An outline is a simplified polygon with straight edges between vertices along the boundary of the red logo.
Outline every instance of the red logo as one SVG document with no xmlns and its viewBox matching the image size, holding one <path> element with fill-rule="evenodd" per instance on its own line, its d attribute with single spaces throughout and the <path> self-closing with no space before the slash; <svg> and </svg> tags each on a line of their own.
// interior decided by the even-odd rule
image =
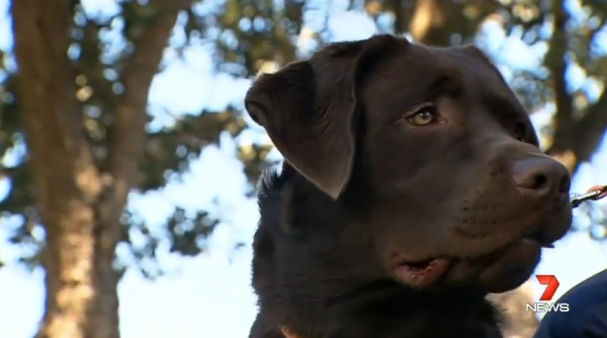
<svg viewBox="0 0 607 338">
<path fill-rule="evenodd" d="M 556 276 L 552 275 L 536 275 L 538 282 L 542 285 L 548 285 L 540 298 L 540 301 L 549 301 L 552 299 L 560 284 Z"/>
</svg>

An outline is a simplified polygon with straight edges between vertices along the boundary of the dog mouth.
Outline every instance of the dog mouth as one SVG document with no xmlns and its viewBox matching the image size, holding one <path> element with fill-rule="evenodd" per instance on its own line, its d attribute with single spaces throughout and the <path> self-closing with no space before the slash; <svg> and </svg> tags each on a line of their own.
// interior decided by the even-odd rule
<svg viewBox="0 0 607 338">
<path fill-rule="evenodd" d="M 416 262 L 401 262 L 397 264 L 394 270 L 397 279 L 407 285 L 417 288 L 423 288 L 439 282 L 447 271 L 451 263 L 451 260 L 447 258 L 435 258 Z"/>
<path fill-rule="evenodd" d="M 409 256 L 394 255 L 391 260 L 392 264 L 393 277 L 402 284 L 415 288 L 424 289 L 447 283 L 466 283 L 475 280 L 487 285 L 489 289 L 506 291 L 511 286 L 507 280 L 514 280 L 523 275 L 528 274 L 523 278 L 528 278 L 539 261 L 542 248 L 554 248 L 554 243 L 564 237 L 571 225 L 571 218 L 570 209 L 566 208 L 568 201 L 559 201 L 548 210 L 550 214 L 549 218 L 542 217 L 543 213 L 537 213 L 526 228 L 527 232 L 521 233 L 509 241 L 494 245 L 491 250 L 472 255 L 466 254 L 464 249 L 461 254 L 447 256 L 443 255 L 431 256 L 424 259 L 414 260 Z M 475 241 L 486 241 L 487 237 L 472 240 Z M 567 217 L 563 213 L 569 210 Z"/>
<path fill-rule="evenodd" d="M 440 283 L 451 270 L 461 270 L 462 266 L 466 271 L 481 271 L 486 268 L 489 268 L 502 258 L 513 251 L 523 259 L 537 255 L 541 248 L 554 248 L 554 241 L 546 240 L 539 232 L 526 235 L 495 249 L 490 252 L 472 257 L 437 257 L 418 261 L 396 260 L 394 267 L 394 274 L 397 280 L 406 285 L 416 288 L 428 288 Z"/>
</svg>

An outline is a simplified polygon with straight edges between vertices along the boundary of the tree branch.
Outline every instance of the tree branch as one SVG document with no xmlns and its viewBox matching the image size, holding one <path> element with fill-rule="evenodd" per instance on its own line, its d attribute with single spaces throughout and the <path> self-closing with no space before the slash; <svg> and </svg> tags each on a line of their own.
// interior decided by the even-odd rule
<svg viewBox="0 0 607 338">
<path fill-rule="evenodd" d="M 576 169 L 580 162 L 590 161 L 592 156 L 595 152 L 603 139 L 607 128 L 607 92 L 605 89 L 598 101 L 593 105 L 590 108 L 584 117 L 576 123 L 575 137 L 572 141 L 574 142 L 573 147 L 577 160 Z"/>
<path fill-rule="evenodd" d="M 604 90 L 598 101 L 590 107 L 584 116 L 579 120 L 575 120 L 573 116 L 573 100 L 571 95 L 567 92 L 565 75 L 566 67 L 565 57 L 568 47 L 566 24 L 569 19 L 569 15 L 564 8 L 562 2 L 558 0 L 553 0 L 554 32 L 550 44 L 550 48 L 545 58 L 545 62 L 550 71 L 553 78 L 553 87 L 557 109 L 554 121 L 554 132 L 552 144 L 546 152 L 559 160 L 567 167 L 571 174 L 575 174 L 582 162 L 590 161 L 601 142 L 607 128 L 607 91 Z"/>
<path fill-rule="evenodd" d="M 562 3 L 558 0 L 552 0 L 552 7 L 554 18 L 553 33 L 549 43 L 549 49 L 546 54 L 544 59 L 544 63 L 549 70 L 552 80 L 552 87 L 556 108 L 556 112 L 553 121 L 554 132 L 551 145 L 548 153 L 553 156 L 564 164 L 572 174 L 577 167 L 577 160 L 575 154 L 571 152 L 571 140 L 575 134 L 575 122 L 573 119 L 573 98 L 567 90 L 567 82 L 565 78 L 567 65 L 565 58 L 567 51 L 568 41 L 566 29 L 566 25 L 569 17 Z"/>
<path fill-rule="evenodd" d="M 408 24 L 410 20 L 410 15 L 404 6 L 403 2 L 399 0 L 386 0 L 385 3 L 386 10 L 391 11 L 394 16 L 394 33 L 399 34 L 408 31 Z"/>
<path fill-rule="evenodd" d="M 115 116 L 115 122 L 112 132 L 109 136 L 108 157 L 108 171 L 114 186 L 115 202 L 119 207 L 113 210 L 122 210 L 125 204 L 128 192 L 134 185 L 136 180 L 138 163 L 143 157 L 147 135 L 145 128 L 147 120 L 147 99 L 152 80 L 158 70 L 167 41 L 174 26 L 179 12 L 188 8 L 194 1 L 190 0 L 162 1 L 158 0 L 152 3 L 156 10 L 154 17 L 144 26 L 140 34 L 133 41 L 134 53 L 126 62 L 121 80 L 124 87 L 124 93 L 120 96 Z M 121 215 L 114 215 L 115 219 Z"/>
</svg>

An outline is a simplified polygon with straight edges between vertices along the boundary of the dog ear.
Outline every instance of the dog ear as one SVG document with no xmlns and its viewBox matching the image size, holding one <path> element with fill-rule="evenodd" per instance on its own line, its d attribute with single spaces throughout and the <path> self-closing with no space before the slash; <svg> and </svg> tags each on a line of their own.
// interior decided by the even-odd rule
<svg viewBox="0 0 607 338">
<path fill-rule="evenodd" d="M 291 63 L 274 74 L 262 75 L 248 91 L 245 98 L 245 106 L 252 119 L 264 127 L 276 147 L 284 156 L 286 161 L 311 182 L 334 199 L 337 199 L 345 188 L 351 175 L 355 155 L 357 122 L 357 83 L 361 81 L 363 73 L 368 71 L 370 63 L 380 55 L 382 50 L 381 46 L 388 46 L 398 41 L 407 41 L 388 35 L 378 35 L 370 39 L 350 42 L 333 43 L 315 55 L 311 60 Z"/>
<path fill-rule="evenodd" d="M 481 49 L 473 45 L 465 45 L 458 48 L 463 52 L 463 53 L 481 60 L 487 63 L 493 64 L 490 58 Z"/>
</svg>

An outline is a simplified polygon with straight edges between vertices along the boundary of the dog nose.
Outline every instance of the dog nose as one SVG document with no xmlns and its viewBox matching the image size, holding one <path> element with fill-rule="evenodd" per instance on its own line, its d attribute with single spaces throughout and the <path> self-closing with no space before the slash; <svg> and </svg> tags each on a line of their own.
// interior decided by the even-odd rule
<svg viewBox="0 0 607 338">
<path fill-rule="evenodd" d="M 554 193 L 563 194 L 568 194 L 570 186 L 570 177 L 566 168 L 559 162 L 547 156 L 534 156 L 515 162 L 513 166 L 513 177 L 516 184 L 519 189 L 523 189 L 527 192 L 532 192 L 538 197 L 543 197 Z"/>
</svg>

